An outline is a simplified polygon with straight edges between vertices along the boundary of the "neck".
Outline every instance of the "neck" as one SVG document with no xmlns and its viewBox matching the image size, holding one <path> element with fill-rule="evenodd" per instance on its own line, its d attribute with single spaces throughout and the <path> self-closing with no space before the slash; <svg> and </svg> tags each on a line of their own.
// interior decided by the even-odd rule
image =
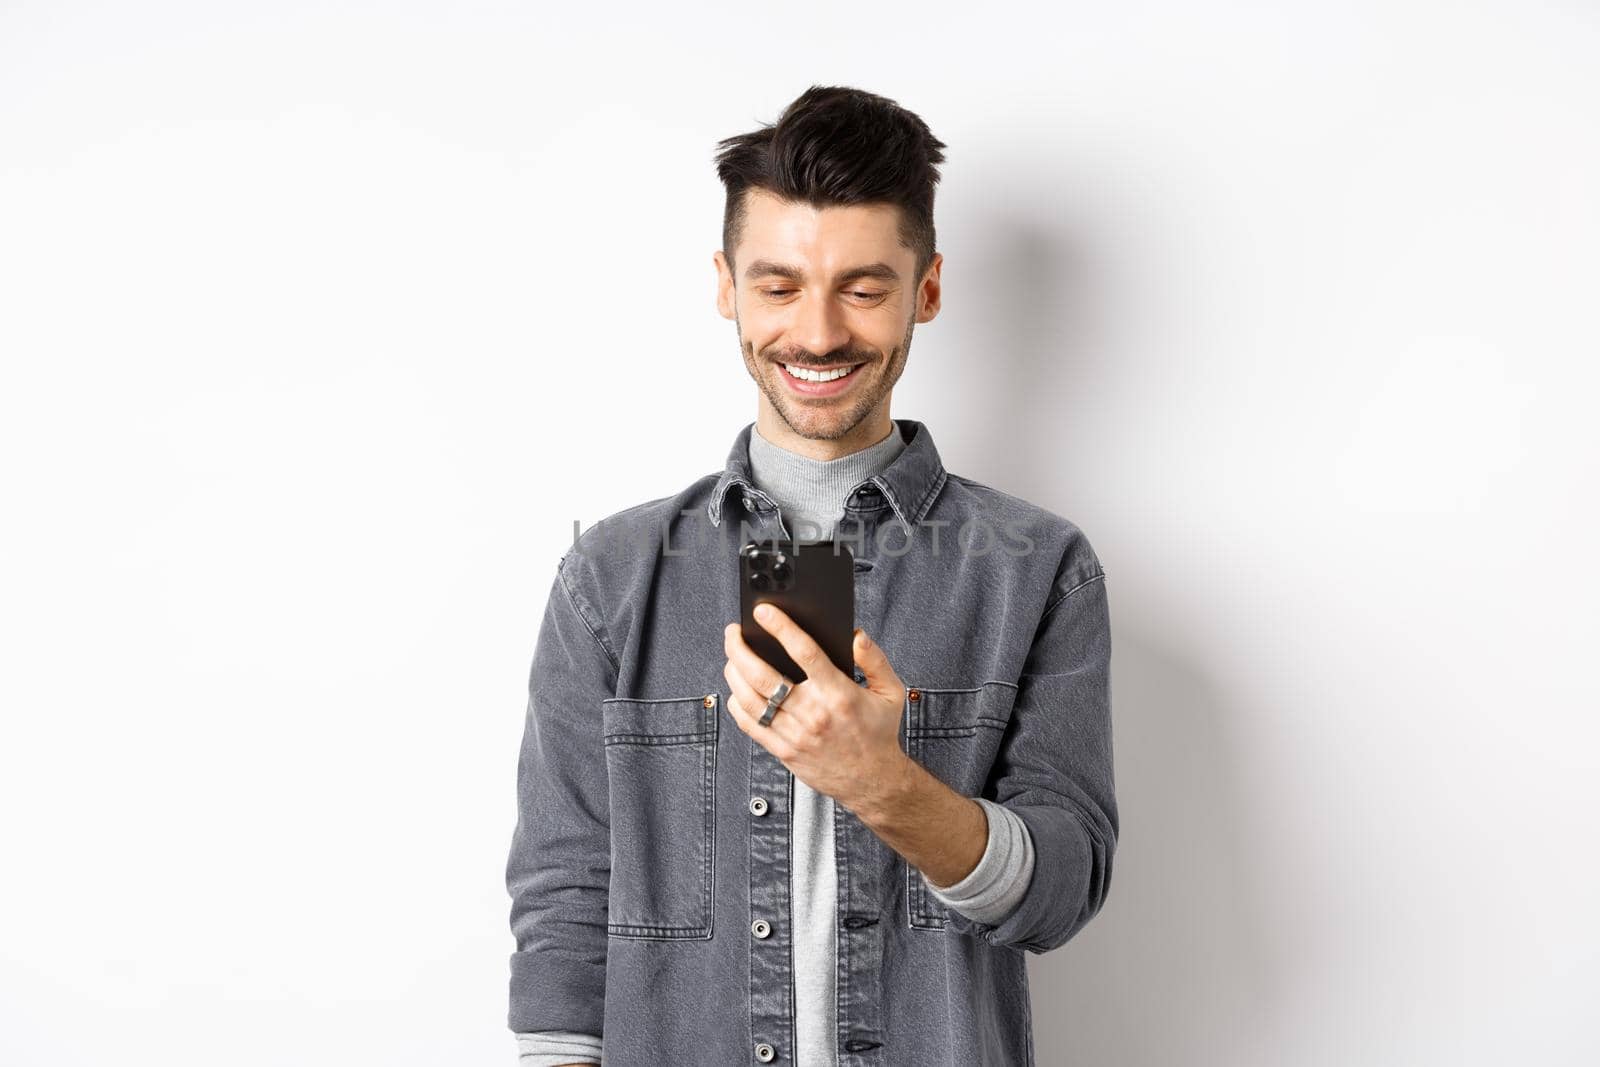
<svg viewBox="0 0 1600 1067">
<path fill-rule="evenodd" d="M 824 439 L 804 437 L 798 433 L 762 398 L 756 421 L 756 429 L 769 442 L 797 455 L 819 461 L 831 461 L 860 451 L 883 441 L 890 433 L 893 425 L 887 403 L 881 404 L 841 437 Z"/>
</svg>

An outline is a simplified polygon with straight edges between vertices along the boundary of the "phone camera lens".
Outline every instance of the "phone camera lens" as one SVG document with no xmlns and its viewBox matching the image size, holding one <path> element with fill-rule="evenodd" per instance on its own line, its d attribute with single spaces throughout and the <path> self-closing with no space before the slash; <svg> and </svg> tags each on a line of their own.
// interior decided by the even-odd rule
<svg viewBox="0 0 1600 1067">
<path fill-rule="evenodd" d="M 764 553 L 757 551 L 751 555 L 751 567 L 753 571 L 762 572 L 768 568 L 769 562 L 769 557 Z"/>
<path fill-rule="evenodd" d="M 783 582 L 787 581 L 791 573 L 789 565 L 785 562 L 775 562 L 771 569 L 771 575 L 773 579 L 779 582 Z"/>
<path fill-rule="evenodd" d="M 771 589 L 772 585 L 772 580 L 766 573 L 759 573 L 752 574 L 750 581 L 752 589 L 759 591 L 767 591 Z"/>
</svg>

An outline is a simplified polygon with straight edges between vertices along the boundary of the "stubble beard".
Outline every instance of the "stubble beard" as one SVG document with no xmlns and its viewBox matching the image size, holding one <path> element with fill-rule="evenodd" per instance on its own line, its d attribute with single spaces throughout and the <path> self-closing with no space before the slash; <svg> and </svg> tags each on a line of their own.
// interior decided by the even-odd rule
<svg viewBox="0 0 1600 1067">
<path fill-rule="evenodd" d="M 914 319 L 908 322 L 901 344 L 891 351 L 885 364 L 873 359 L 852 373 L 861 374 L 883 366 L 875 378 L 854 390 L 848 407 L 839 412 L 815 410 L 809 405 L 794 399 L 778 376 L 785 372 L 770 359 L 756 356 L 752 345 L 745 343 L 739 324 L 739 343 L 747 369 L 779 417 L 800 437 L 812 440 L 833 440 L 846 436 L 875 409 L 898 381 L 907 363 L 915 324 Z"/>
</svg>

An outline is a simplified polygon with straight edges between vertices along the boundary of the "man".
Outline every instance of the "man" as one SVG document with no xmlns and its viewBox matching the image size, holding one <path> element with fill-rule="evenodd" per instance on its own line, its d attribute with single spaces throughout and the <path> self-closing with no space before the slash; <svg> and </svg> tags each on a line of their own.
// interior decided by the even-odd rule
<svg viewBox="0 0 1600 1067">
<path fill-rule="evenodd" d="M 519 816 L 507 870 L 514 937 L 509 1018 L 524 1065 L 606 1064 L 1004 1065 L 1034 1062 L 1025 957 L 1063 945 L 1099 911 L 1108 893 L 1118 822 L 1113 788 L 1109 681 L 1110 635 L 1104 571 L 1084 534 L 1066 518 L 946 470 L 924 423 L 890 418 L 891 391 L 905 367 L 914 326 L 938 313 L 942 256 L 934 252 L 933 194 L 943 147 L 918 117 L 885 98 L 849 88 L 811 87 L 770 127 L 722 141 L 717 166 L 727 191 L 717 304 L 735 322 L 746 368 L 758 386 L 756 421 L 739 432 L 724 467 L 675 494 L 608 516 L 580 536 L 558 564 L 534 655 L 518 776 Z M 762 621 L 807 674 L 794 686 L 753 652 L 739 632 L 738 548 L 751 539 L 842 539 L 855 555 L 855 673 L 840 672 L 782 611 Z"/>
</svg>

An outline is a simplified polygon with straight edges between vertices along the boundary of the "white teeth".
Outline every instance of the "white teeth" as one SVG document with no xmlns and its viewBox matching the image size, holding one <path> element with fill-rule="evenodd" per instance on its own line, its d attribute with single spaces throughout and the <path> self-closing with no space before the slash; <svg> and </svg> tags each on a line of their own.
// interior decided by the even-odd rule
<svg viewBox="0 0 1600 1067">
<path fill-rule="evenodd" d="M 826 372 L 820 372 L 784 363 L 785 369 L 794 376 L 803 380 L 815 382 L 826 382 L 835 380 L 848 374 L 853 370 L 854 366 Z"/>
</svg>

